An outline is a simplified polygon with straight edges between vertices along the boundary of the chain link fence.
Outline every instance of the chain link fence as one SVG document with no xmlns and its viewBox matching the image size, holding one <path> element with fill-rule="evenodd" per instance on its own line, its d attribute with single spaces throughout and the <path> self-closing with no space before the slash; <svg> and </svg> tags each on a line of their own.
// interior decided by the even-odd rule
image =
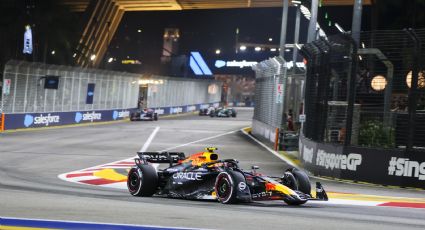
<svg viewBox="0 0 425 230">
<path fill-rule="evenodd" d="M 147 107 L 152 108 L 165 107 L 194 105 L 208 103 L 216 103 L 221 101 L 222 83 L 219 81 L 211 79 L 212 80 L 202 79 L 199 80 L 195 79 L 184 79 L 156 76 L 151 79 L 160 84 L 149 84 L 147 95 Z"/>
<path fill-rule="evenodd" d="M 387 149 L 392 148 L 421 149 L 425 148 L 425 53 L 421 44 L 425 41 L 425 29 L 420 30 L 384 31 L 361 32 L 361 40 L 358 48 L 350 37 L 344 34 L 332 36 L 304 45 L 301 51 L 304 57 L 308 60 L 305 101 L 305 112 L 307 119 L 304 126 L 304 135 L 311 140 L 324 143 L 339 143 L 348 146 L 358 146 Z"/>
<path fill-rule="evenodd" d="M 253 69 L 256 73 L 254 108 L 254 113 L 252 129 L 252 133 L 267 139 L 272 142 L 276 142 L 276 129 L 283 131 L 292 131 L 295 129 L 293 124 L 302 108 L 302 99 L 304 84 L 304 75 L 296 72 L 288 68 L 287 62 L 281 57 L 275 57 L 253 66 Z M 288 118 L 291 119 L 288 123 Z"/>
<path fill-rule="evenodd" d="M 5 65 L 4 74 L 4 82 L 8 82 L 3 86 L 9 88 L 2 93 L 1 107 L 2 113 L 33 113 L 56 112 L 99 110 L 124 109 L 133 108 L 137 107 L 137 101 L 139 90 L 138 80 L 139 76 L 134 74 L 92 69 L 77 68 L 65 66 L 47 65 L 39 63 L 34 63 L 18 61 L 10 61 Z M 46 76 L 57 76 L 59 80 L 58 89 L 49 89 L 45 88 Z M 88 84 L 95 84 L 92 94 L 93 98 L 93 104 L 87 104 L 86 101 L 88 93 Z"/>
</svg>

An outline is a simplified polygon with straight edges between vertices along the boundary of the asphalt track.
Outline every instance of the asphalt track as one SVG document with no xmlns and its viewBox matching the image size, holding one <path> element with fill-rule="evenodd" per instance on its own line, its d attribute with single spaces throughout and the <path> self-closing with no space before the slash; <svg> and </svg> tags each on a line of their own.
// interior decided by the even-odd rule
<svg viewBox="0 0 425 230">
<path fill-rule="evenodd" d="M 223 205 L 215 202 L 157 198 L 134 198 L 125 190 L 78 184 L 60 180 L 57 175 L 132 157 L 142 147 L 156 127 L 161 127 L 147 149 L 151 151 L 173 148 L 188 153 L 201 151 L 206 146 L 217 146 L 222 158 L 236 158 L 246 170 L 253 164 L 260 166 L 262 173 L 279 176 L 289 166 L 237 130 L 251 125 L 252 110 L 239 110 L 238 118 L 212 118 L 193 115 L 162 119 L 157 122 L 127 122 L 90 126 L 7 133 L 0 134 L 0 216 L 9 217 L 81 221 L 109 223 L 214 229 L 384 229 L 425 229 L 425 209 L 419 208 L 376 207 L 369 206 L 311 202 L 299 207 L 286 206 L 283 202 L 266 202 L 236 205 Z M 411 190 L 378 188 L 371 186 L 345 184 L 329 181 L 323 181 L 325 188 L 330 192 L 356 193 L 385 196 L 406 197 L 421 200 L 425 199 L 425 192 Z M 205 140 L 175 148 L 183 144 L 196 141 Z M 210 139 L 213 135 L 218 137 Z"/>
</svg>

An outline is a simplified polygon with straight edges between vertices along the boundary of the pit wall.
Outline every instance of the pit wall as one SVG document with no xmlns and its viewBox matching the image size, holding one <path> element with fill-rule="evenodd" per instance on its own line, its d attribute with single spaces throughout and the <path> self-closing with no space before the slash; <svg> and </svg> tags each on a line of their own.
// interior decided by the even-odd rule
<svg viewBox="0 0 425 230">
<path fill-rule="evenodd" d="M 60 112 L 36 113 L 4 114 L 4 130 L 10 130 L 34 128 L 41 128 L 58 126 L 69 125 L 73 125 L 89 123 L 103 122 L 118 121 L 128 119 L 131 111 L 136 109 L 117 109 L 115 110 L 106 110 L 84 111 Z M 210 106 L 219 107 L 219 101 L 214 103 L 210 103 L 190 105 L 185 106 L 165 107 L 153 108 L 160 116 L 194 112 L 198 110 L 210 107 Z"/>
<path fill-rule="evenodd" d="M 305 169 L 317 176 L 322 176 L 354 181 L 357 182 L 365 182 L 382 185 L 394 186 L 425 189 L 425 154 L 418 152 L 408 152 L 403 149 L 396 150 L 392 149 L 374 149 L 358 147 L 347 147 L 340 145 L 327 144 L 314 142 L 300 134 L 299 143 L 299 148 L 301 160 Z"/>
</svg>

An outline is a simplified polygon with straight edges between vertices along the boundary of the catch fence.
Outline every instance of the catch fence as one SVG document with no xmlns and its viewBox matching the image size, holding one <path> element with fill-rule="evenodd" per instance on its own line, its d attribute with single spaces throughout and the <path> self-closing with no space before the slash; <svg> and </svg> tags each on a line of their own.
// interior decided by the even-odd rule
<svg viewBox="0 0 425 230">
<path fill-rule="evenodd" d="M 340 143 L 346 146 L 351 145 L 378 148 L 399 148 L 418 149 L 425 148 L 425 83 L 424 54 L 422 44 L 425 39 L 425 30 L 405 30 L 401 31 L 382 31 L 362 32 L 358 50 L 349 35 L 342 34 L 319 40 L 305 45 L 302 50 L 303 55 L 308 61 L 306 89 L 305 110 L 307 118 L 304 128 L 304 135 L 311 140 L 328 143 Z"/>
<path fill-rule="evenodd" d="M 70 67 L 18 61 L 10 61 L 5 65 L 4 76 L 5 87 L 9 87 L 2 93 L 1 108 L 3 113 L 34 113 L 57 112 L 101 110 L 136 108 L 139 90 L 138 79 L 138 75 L 126 73 L 93 69 Z M 58 85 L 51 88 L 46 88 L 46 82 L 52 76 L 57 77 Z M 87 98 L 92 96 L 92 101 L 88 103 Z"/>
</svg>

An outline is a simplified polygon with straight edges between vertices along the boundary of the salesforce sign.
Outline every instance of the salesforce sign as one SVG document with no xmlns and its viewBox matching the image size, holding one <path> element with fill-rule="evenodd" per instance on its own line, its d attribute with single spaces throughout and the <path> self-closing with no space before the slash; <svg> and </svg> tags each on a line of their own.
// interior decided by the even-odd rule
<svg viewBox="0 0 425 230">
<path fill-rule="evenodd" d="M 31 128 L 47 127 L 56 126 L 77 124 L 84 123 L 90 123 L 104 121 L 111 121 L 122 120 L 128 118 L 130 114 L 129 110 L 124 109 L 122 110 L 112 110 L 90 111 L 63 112 L 41 113 L 13 114 L 5 114 L 5 130 Z"/>
</svg>

